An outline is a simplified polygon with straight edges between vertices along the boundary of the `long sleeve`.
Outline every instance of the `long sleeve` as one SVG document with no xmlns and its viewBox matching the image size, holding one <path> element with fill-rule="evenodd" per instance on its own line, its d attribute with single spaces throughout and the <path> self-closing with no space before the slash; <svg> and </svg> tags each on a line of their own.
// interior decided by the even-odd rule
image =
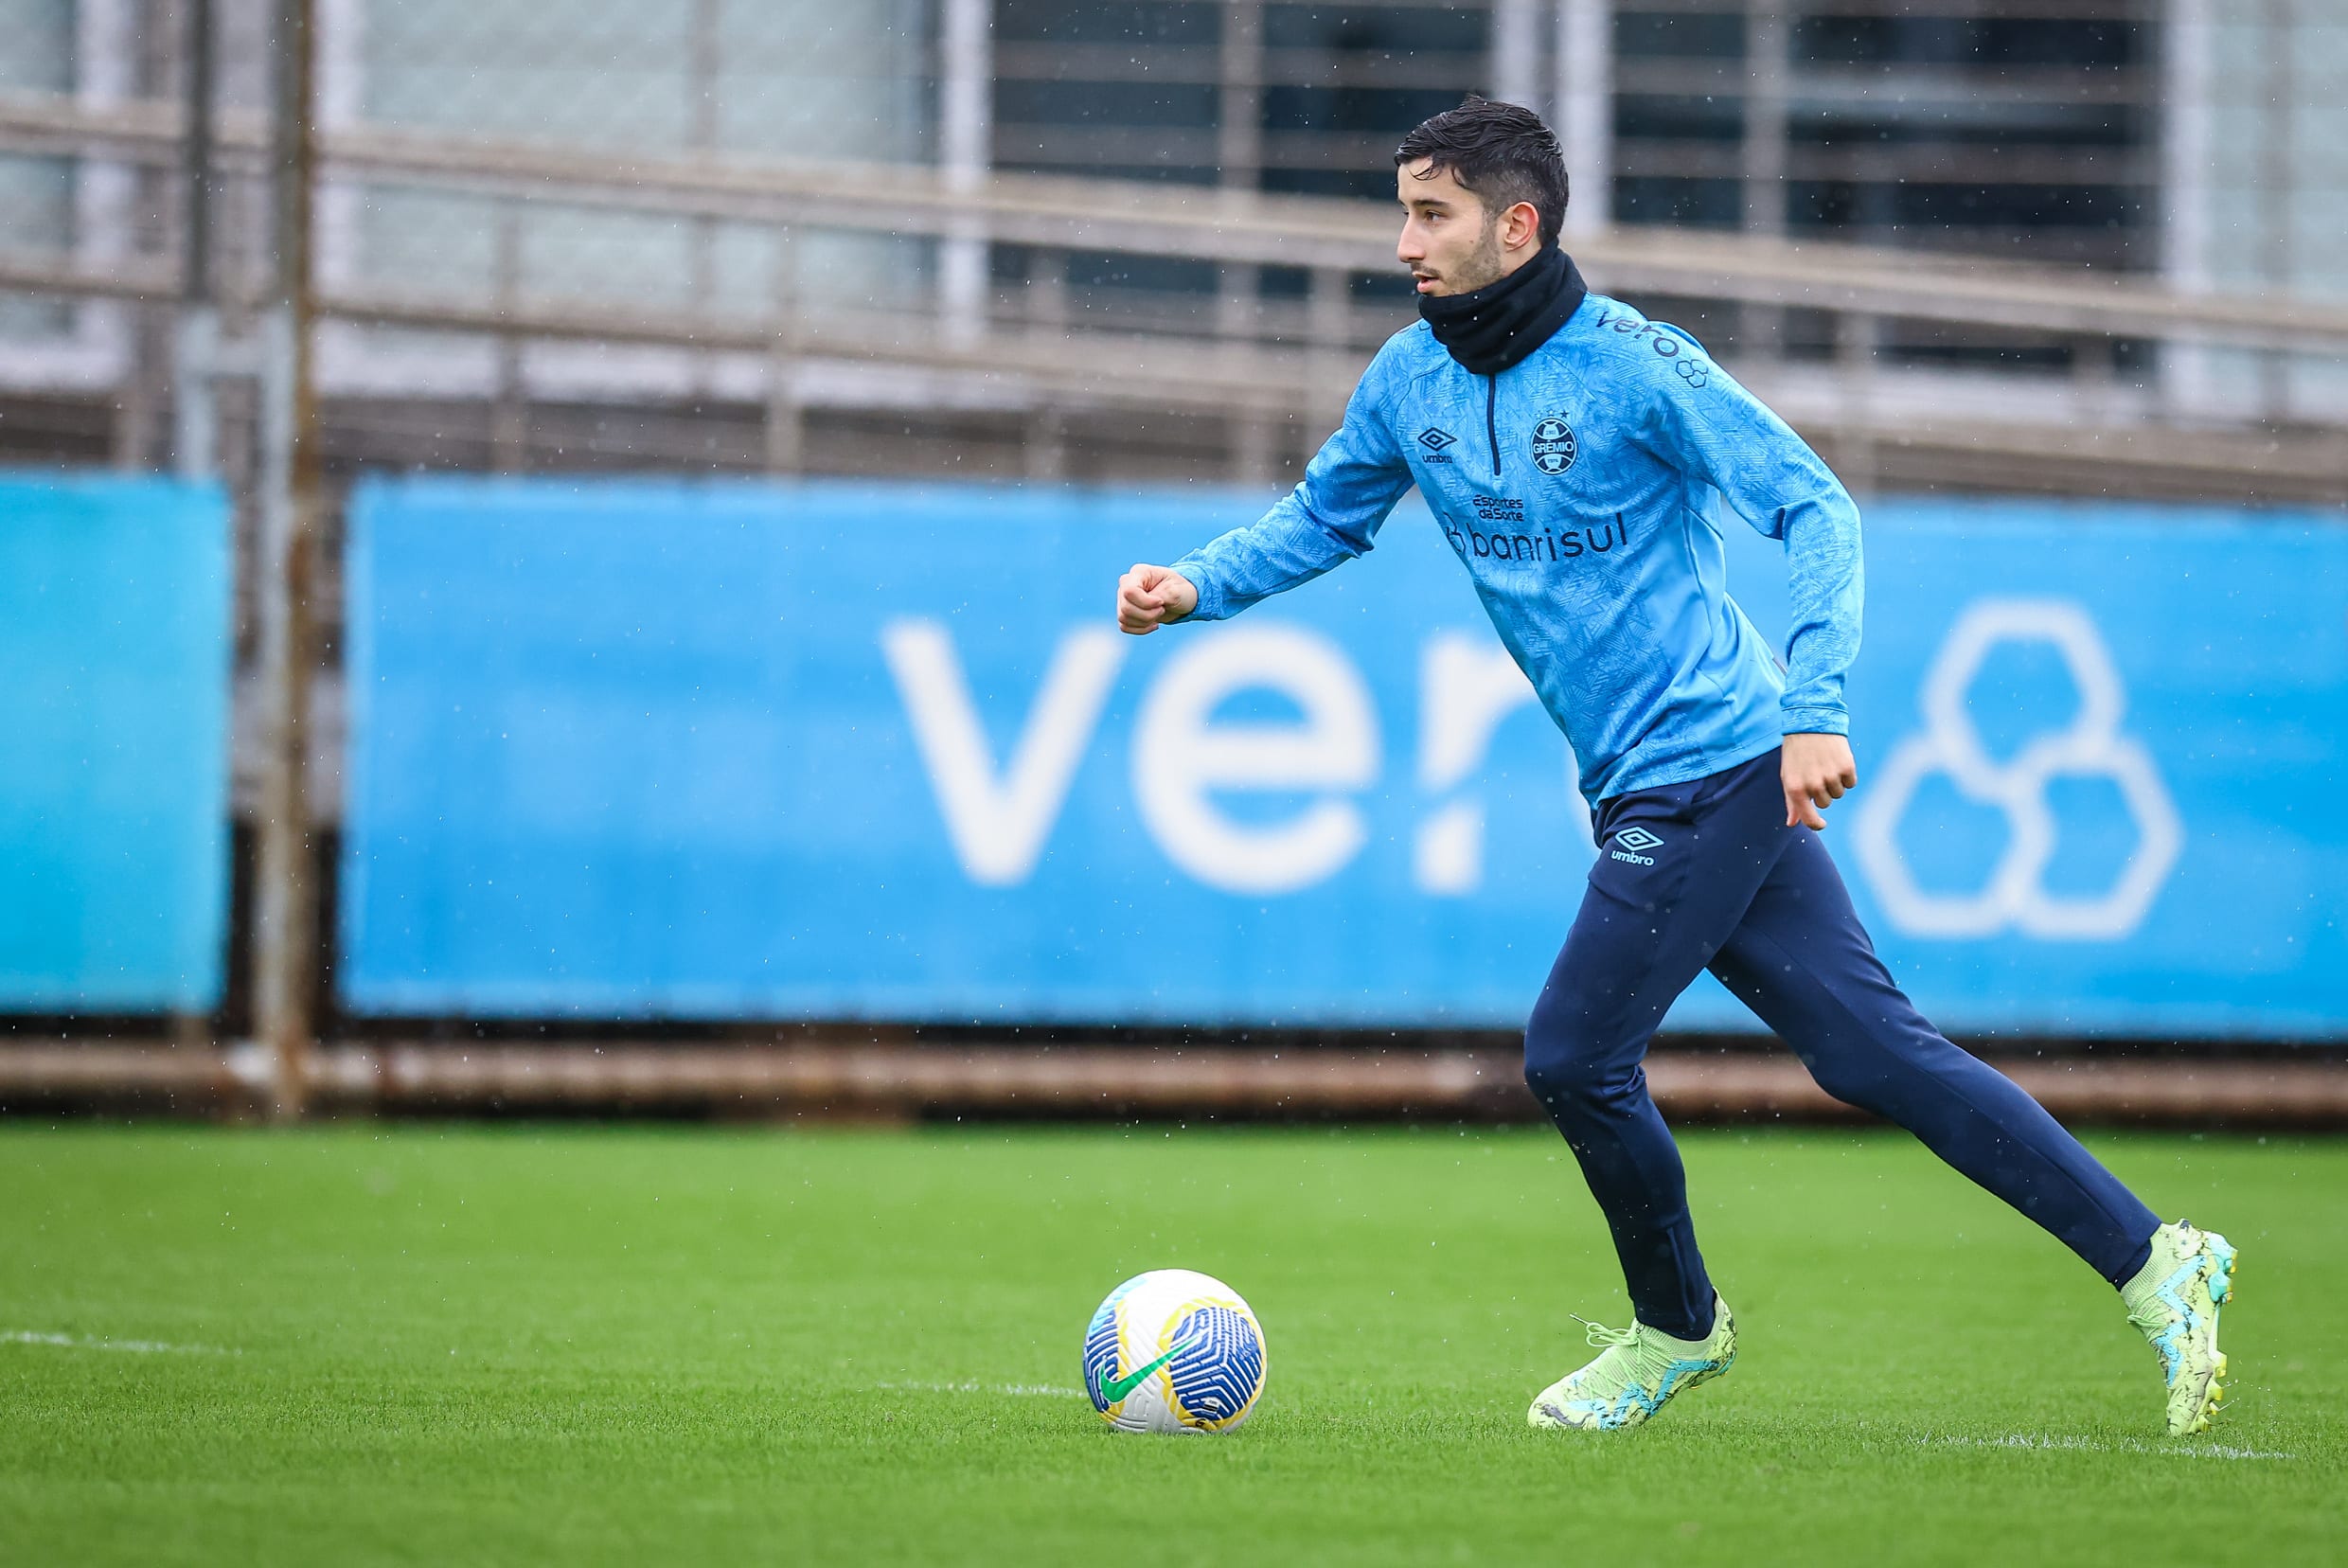
<svg viewBox="0 0 2348 1568">
<path fill-rule="evenodd" d="M 1256 523 L 1230 531 L 1184 556 L 1172 566 L 1198 590 L 1199 605 L 1185 620 L 1220 620 L 1371 550 L 1376 533 L 1414 481 L 1383 409 L 1384 355 L 1364 375 L 1349 401 L 1343 422 L 1314 457 L 1301 482 Z"/>
<path fill-rule="evenodd" d="M 1848 491 L 1821 459 L 1775 413 L 1701 354 L 1684 334 L 1676 334 L 1692 351 L 1635 365 L 1648 389 L 1649 417 L 1642 423 L 1658 454 L 1715 487 L 1753 528 L 1786 544 L 1791 608 L 1785 689 L 1781 706 L 1782 733 L 1849 733 L 1843 681 L 1861 641 L 1863 571 L 1859 514 Z"/>
</svg>

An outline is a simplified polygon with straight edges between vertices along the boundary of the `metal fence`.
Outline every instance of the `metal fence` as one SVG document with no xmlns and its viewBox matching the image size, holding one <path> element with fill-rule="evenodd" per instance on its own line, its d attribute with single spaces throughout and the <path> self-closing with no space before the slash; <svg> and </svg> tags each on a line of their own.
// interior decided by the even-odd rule
<svg viewBox="0 0 2348 1568">
<path fill-rule="evenodd" d="M 581 461 L 787 469 L 848 462 L 838 438 L 811 457 L 806 423 L 903 415 L 985 447 L 1016 472 L 1134 472 L 1137 412 L 1188 421 L 1159 464 L 1267 479 L 1298 462 L 1361 358 L 1408 314 L 1377 207 L 1312 197 L 1374 191 L 1397 132 L 1470 87 L 1534 100 L 1563 126 L 1580 189 L 1574 243 L 1592 278 L 1690 325 L 1866 482 L 1885 446 L 1890 483 L 2023 483 L 2330 495 L 2348 389 L 2340 360 L 2342 126 L 2316 86 L 2348 45 L 2348 6 L 1953 0 L 1922 19 L 1885 4 L 1360 6 L 1328 9 L 1245 1 L 1058 8 L 1026 0 L 867 0 L 856 6 L 315 2 L 279 17 L 270 0 L 18 0 L 0 42 L 0 396 L 14 401 L 0 444 L 148 463 L 204 444 L 203 423 L 169 431 L 213 373 L 250 368 L 258 305 L 275 294 L 269 129 L 276 41 L 313 24 L 311 251 L 317 383 L 353 457 L 524 467 Z M 174 295 L 220 308 L 227 357 L 172 347 Z M 634 409 L 617 433 L 558 409 Z"/>
<path fill-rule="evenodd" d="M 1025 0 L 619 4 L 614 0 L 0 0 L 0 455 L 221 474 L 240 508 L 240 814 L 253 826 L 254 1033 L 291 1062 L 315 1033 L 319 855 L 338 753 L 336 492 L 360 465 L 952 472 L 1125 478 L 1202 473 L 1267 484 L 1302 462 L 1377 341 L 1407 318 L 1375 188 L 1398 131 L 1469 87 L 1540 104 L 1560 125 L 1580 190 L 1572 245 L 1593 282 L 1690 325 L 1865 489 L 1935 487 L 2348 500 L 2348 292 L 2342 109 L 2323 88 L 2348 49 L 2342 1 L 1943 0 L 1924 21 L 1875 1 L 1301 6 L 1243 1 L 1057 8 Z"/>
</svg>

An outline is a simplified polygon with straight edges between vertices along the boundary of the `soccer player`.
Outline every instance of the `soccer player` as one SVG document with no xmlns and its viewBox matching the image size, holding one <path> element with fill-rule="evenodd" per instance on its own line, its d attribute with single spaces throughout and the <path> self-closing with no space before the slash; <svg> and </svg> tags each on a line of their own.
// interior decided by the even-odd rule
<svg viewBox="0 0 2348 1568">
<path fill-rule="evenodd" d="M 1612 1233 L 1635 1316 L 1628 1329 L 1589 1328 L 1600 1355 L 1533 1399 L 1534 1426 L 1615 1430 L 1643 1424 L 1677 1394 L 1731 1369 L 1737 1335 L 1697 1247 L 1678 1150 L 1649 1095 L 1640 1062 L 1669 1004 L 1706 968 L 1792 1047 L 1825 1091 L 1906 1127 L 1947 1162 L 2051 1232 L 2112 1285 L 2161 1360 L 2172 1434 L 2205 1430 L 2222 1394 L 2216 1319 L 2230 1291 L 2233 1251 L 2219 1235 L 2161 1221 L 2016 1084 L 1944 1039 L 1912 1007 L 1876 954 L 1819 834 L 1826 808 L 1857 784 L 1842 686 L 1860 637 L 1859 516 L 1845 488 L 1805 444 L 1681 331 L 1588 289 L 1557 241 L 1569 188 L 1557 141 L 1534 113 L 1475 98 L 1410 132 L 1395 156 L 1404 219 L 1396 254 L 1415 281 L 1421 318 L 1382 347 L 1301 483 L 1265 516 L 1165 566 L 1137 563 L 1118 583 L 1118 623 L 1137 635 L 1172 622 L 1221 620 L 1365 552 L 1404 490 L 1416 484 L 1510 650 L 1574 748 L 1599 849 L 1581 905 L 1525 1029 L 1525 1078 L 1568 1142 Z M 1788 552 L 1793 616 L 1783 667 L 1725 589 L 1719 499 Z"/>
</svg>

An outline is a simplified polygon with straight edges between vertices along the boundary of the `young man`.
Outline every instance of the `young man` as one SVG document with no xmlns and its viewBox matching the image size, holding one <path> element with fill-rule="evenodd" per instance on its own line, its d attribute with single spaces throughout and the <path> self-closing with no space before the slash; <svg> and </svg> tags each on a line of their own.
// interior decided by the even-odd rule
<svg viewBox="0 0 2348 1568">
<path fill-rule="evenodd" d="M 1396 254 L 1415 278 L 1422 319 L 1384 345 L 1300 485 L 1264 517 L 1166 566 L 1136 564 L 1118 584 L 1119 625 L 1136 635 L 1175 621 L 1222 619 L 1361 554 L 1414 482 L 1468 571 L 1496 628 L 1574 750 L 1599 847 L 1579 911 L 1525 1030 L 1526 1079 L 1571 1146 L 1611 1230 L 1635 1313 L 1631 1328 L 1589 1330 L 1601 1354 L 1533 1400 L 1532 1425 L 1611 1430 L 1640 1425 L 1678 1393 L 1729 1370 L 1737 1340 L 1695 1242 L 1679 1153 L 1647 1092 L 1640 1061 L 1670 1002 L 1707 967 L 1794 1049 L 1823 1089 L 1906 1127 L 1945 1160 L 2054 1234 L 2114 1286 L 2162 1361 L 2171 1434 L 2203 1431 L 2222 1394 L 2216 1328 L 2234 1255 L 2222 1237 L 2159 1220 L 2019 1087 L 1939 1036 L 1900 992 L 1875 953 L 1821 840 L 1823 810 L 1857 783 L 1841 688 L 1860 636 L 1859 518 L 1844 488 L 1796 435 L 1681 332 L 1587 289 L 1556 243 L 1568 186 L 1556 140 L 1530 111 L 1474 98 L 1412 131 L 1395 158 L 1405 220 Z M 1717 496 L 1788 552 L 1794 618 L 1784 670 L 1725 588 Z"/>
</svg>

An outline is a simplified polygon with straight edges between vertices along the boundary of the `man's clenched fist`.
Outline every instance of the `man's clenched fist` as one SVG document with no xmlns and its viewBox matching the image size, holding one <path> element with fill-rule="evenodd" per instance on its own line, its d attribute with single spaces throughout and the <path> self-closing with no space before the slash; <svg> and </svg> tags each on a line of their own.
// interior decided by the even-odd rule
<svg viewBox="0 0 2348 1568">
<path fill-rule="evenodd" d="M 1130 634 L 1146 634 L 1159 626 L 1182 619 L 1197 607 L 1198 597 L 1195 586 L 1182 575 L 1163 566 L 1136 563 L 1121 578 L 1118 590 L 1117 616 L 1120 629 Z"/>
<path fill-rule="evenodd" d="M 1784 737 L 1780 777 L 1788 809 L 1787 827 L 1805 826 L 1819 831 L 1825 828 L 1823 810 L 1857 785 L 1856 767 L 1847 739 L 1840 735 L 1799 733 Z"/>
</svg>

